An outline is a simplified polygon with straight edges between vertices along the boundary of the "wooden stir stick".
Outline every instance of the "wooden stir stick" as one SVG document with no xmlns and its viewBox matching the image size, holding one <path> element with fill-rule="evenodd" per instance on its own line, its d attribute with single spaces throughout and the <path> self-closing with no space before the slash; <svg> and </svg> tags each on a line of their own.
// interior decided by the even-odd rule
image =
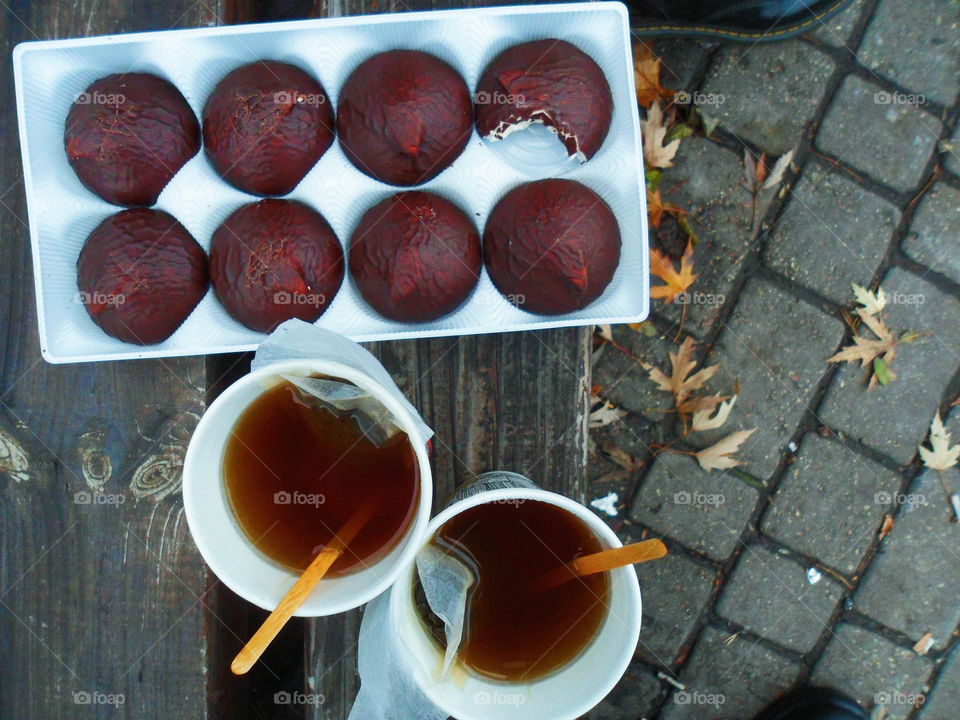
<svg viewBox="0 0 960 720">
<path fill-rule="evenodd" d="M 636 564 L 663 557 L 668 553 L 664 543 L 656 538 L 606 550 L 578 558 L 546 574 L 535 586 L 538 593 L 555 588 L 576 578 L 614 569 L 631 564 Z"/>
<path fill-rule="evenodd" d="M 279 632 L 317 584 L 369 520 L 373 513 L 376 503 L 370 502 L 359 508 L 340 530 L 315 558 L 232 662 L 231 669 L 234 674 L 241 675 L 249 671 Z"/>
</svg>

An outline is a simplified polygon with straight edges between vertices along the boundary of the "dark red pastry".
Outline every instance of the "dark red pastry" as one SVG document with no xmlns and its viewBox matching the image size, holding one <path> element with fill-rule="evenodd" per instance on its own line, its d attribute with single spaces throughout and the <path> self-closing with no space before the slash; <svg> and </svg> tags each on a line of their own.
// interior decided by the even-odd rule
<svg viewBox="0 0 960 720">
<path fill-rule="evenodd" d="M 216 295 L 231 316 L 254 331 L 270 332 L 287 319 L 295 318 L 312 323 L 323 314 L 339 290 L 344 274 L 343 251 L 333 229 L 321 215 L 303 203 L 278 199 L 268 199 L 243 206 L 229 216 L 213 235 L 210 254 L 211 278 Z"/>
<path fill-rule="evenodd" d="M 67 116 L 64 137 L 64 145 L 69 162 L 84 186 L 108 202 L 126 206 L 153 205 L 163 189 L 184 164 L 200 150 L 200 129 L 196 118 L 180 91 L 166 80 L 151 74 L 127 73 L 110 75 L 95 81 L 74 102 Z"/>
<path fill-rule="evenodd" d="M 481 137 L 500 140 L 518 124 L 540 122 L 555 131 L 570 155 L 586 161 L 599 150 L 609 130 L 613 107 L 611 90 L 602 70 L 592 58 L 568 42 L 555 39 L 544 39 L 511 47 L 500 54 L 487 66 L 478 84 L 475 99 L 477 130 Z"/>
<path fill-rule="evenodd" d="M 621 241 L 618 223 L 611 209 L 596 193 L 579 183 L 561 179 L 548 179 L 524 184 L 510 191 L 498 202 L 487 221 L 483 237 L 485 262 L 491 278 L 500 292 L 522 309 L 539 314 L 563 314 L 583 308 L 600 296 L 612 278 L 619 262 Z"/>
<path fill-rule="evenodd" d="M 374 206 L 365 213 L 353 234 L 349 248 L 350 271 L 364 299 L 384 317 L 403 322 L 429 322 L 454 311 L 467 299 L 478 281 L 482 260 L 479 234 L 470 219 L 453 203 L 435 194 L 419 191 L 409 191 L 394 195 Z"/>
<path fill-rule="evenodd" d="M 347 157 L 361 171 L 387 184 L 409 186 L 425 183 L 449 166 L 462 152 L 472 132 L 470 93 L 462 78 L 450 65 L 427 53 L 410 50 L 392 50 L 374 56 L 363 62 L 350 76 L 340 94 L 337 123 L 340 142 Z"/>
<path fill-rule="evenodd" d="M 175 332 L 205 295 L 208 284 L 208 266 L 206 254 L 184 226 L 166 212 L 144 208 L 137 208 L 120 212 L 107 218 L 88 236 L 77 261 L 79 298 L 93 321 L 108 334 L 123 341 L 143 345 L 162 342 Z"/>
<path fill-rule="evenodd" d="M 233 70 L 220 81 L 207 101 L 203 111 L 203 136 L 206 153 L 215 170 L 230 184 L 245 192 L 262 196 L 284 195 L 292 191 L 332 144 L 334 137 L 334 117 L 331 103 L 320 83 L 297 66 L 273 61 L 258 61 Z"/>
</svg>

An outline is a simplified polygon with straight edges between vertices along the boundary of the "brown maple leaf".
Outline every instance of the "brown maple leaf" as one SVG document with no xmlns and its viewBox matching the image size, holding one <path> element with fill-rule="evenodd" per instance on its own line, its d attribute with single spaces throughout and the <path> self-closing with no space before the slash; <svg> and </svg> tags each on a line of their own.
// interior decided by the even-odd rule
<svg viewBox="0 0 960 720">
<path fill-rule="evenodd" d="M 885 385 L 897 378 L 891 366 L 896 354 L 896 348 L 900 343 L 911 342 L 918 336 L 913 333 L 907 333 L 897 339 L 878 315 L 872 314 L 869 308 L 860 308 L 854 312 L 875 337 L 871 338 L 854 331 L 853 338 L 854 344 L 844 347 L 828 359 L 828 362 L 859 362 L 862 367 L 872 367 L 867 389 L 873 389 L 878 384 Z"/>
<path fill-rule="evenodd" d="M 693 245 L 689 241 L 680 262 L 679 269 L 675 269 L 669 257 L 657 249 L 651 247 L 650 254 L 650 270 L 652 275 L 664 281 L 665 285 L 651 286 L 650 295 L 652 299 L 662 298 L 665 303 L 673 302 L 678 295 L 686 291 L 696 279 L 697 275 L 693 273 Z"/>
<path fill-rule="evenodd" d="M 687 337 L 680 346 L 677 351 L 669 353 L 669 357 L 671 365 L 671 375 L 667 376 L 663 371 L 656 367 L 648 364 L 642 365 L 648 372 L 650 379 L 656 383 L 659 389 L 672 394 L 678 409 L 683 407 L 692 393 L 703 388 L 705 384 L 717 371 L 719 366 L 715 365 L 704 368 L 691 375 L 698 362 L 692 358 L 696 345 L 692 337 Z"/>
<path fill-rule="evenodd" d="M 657 100 L 671 101 L 674 95 L 673 91 L 666 88 L 661 84 L 660 77 L 662 65 L 661 59 L 655 56 L 646 44 L 638 41 L 634 43 L 633 48 L 635 84 L 638 104 L 645 109 L 650 107 Z"/>
<path fill-rule="evenodd" d="M 648 186 L 647 191 L 647 211 L 649 228 L 660 229 L 664 213 L 669 214 L 679 217 L 685 212 L 679 206 L 664 201 L 659 190 L 651 190 Z"/>
</svg>

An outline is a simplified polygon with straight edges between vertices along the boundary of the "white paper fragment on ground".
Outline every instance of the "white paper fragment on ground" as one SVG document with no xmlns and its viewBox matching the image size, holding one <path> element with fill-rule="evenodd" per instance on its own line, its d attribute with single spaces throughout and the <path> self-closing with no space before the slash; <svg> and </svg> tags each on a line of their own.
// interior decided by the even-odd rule
<svg viewBox="0 0 960 720">
<path fill-rule="evenodd" d="M 807 579 L 810 584 L 815 584 L 819 583 L 822 578 L 822 573 L 818 569 L 814 567 L 809 567 L 806 572 Z"/>
<path fill-rule="evenodd" d="M 611 517 L 615 517 L 618 513 L 617 504 L 620 498 L 616 492 L 611 492 L 604 496 L 590 501 L 590 506 L 600 511 Z"/>
</svg>

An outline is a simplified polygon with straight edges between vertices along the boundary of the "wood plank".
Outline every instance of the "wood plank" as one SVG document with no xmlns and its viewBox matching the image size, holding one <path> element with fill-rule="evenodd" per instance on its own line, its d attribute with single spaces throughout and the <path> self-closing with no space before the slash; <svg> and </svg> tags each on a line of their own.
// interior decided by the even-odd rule
<svg viewBox="0 0 960 720">
<path fill-rule="evenodd" d="M 206 399 L 203 358 L 52 366 L 40 359 L 11 66 L 8 60 L 0 70 L 0 177 L 7 179 L 0 193 L 0 271 L 5 292 L 0 297 L 0 326 L 4 341 L 0 380 L 0 718 L 208 717 L 205 625 L 210 619 L 203 603 L 209 577 L 189 537 L 180 502 L 179 473 L 187 440 Z M 211 24 L 223 17 L 221 0 L 174 0 L 164 3 L 43 1 L 6 3 L 0 18 L 0 36 L 7 59 L 17 41 Z"/>
</svg>

